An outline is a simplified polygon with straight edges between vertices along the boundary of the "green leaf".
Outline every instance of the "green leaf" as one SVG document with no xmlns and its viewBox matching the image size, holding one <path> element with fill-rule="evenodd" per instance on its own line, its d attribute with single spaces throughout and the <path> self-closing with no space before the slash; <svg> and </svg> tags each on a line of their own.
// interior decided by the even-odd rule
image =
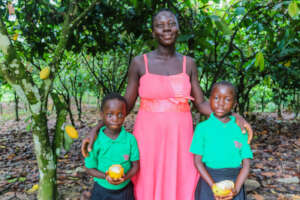
<svg viewBox="0 0 300 200">
<path fill-rule="evenodd" d="M 260 52 L 256 54 L 256 58 L 255 65 L 257 68 L 259 66 L 260 71 L 263 71 L 264 69 L 264 57 L 262 52 Z"/>
<path fill-rule="evenodd" d="M 181 34 L 183 35 L 179 35 L 179 37 L 177 39 L 178 42 L 186 42 L 190 39 L 194 37 L 194 34 Z"/>
<path fill-rule="evenodd" d="M 13 178 L 6 181 L 9 183 L 13 183 L 17 181 L 19 179 L 17 178 Z"/>
<path fill-rule="evenodd" d="M 18 180 L 19 182 L 23 182 L 26 181 L 26 177 L 19 177 Z"/>
<path fill-rule="evenodd" d="M 212 0 L 216 3 L 220 3 L 220 0 Z"/>
<path fill-rule="evenodd" d="M 294 1 L 290 3 L 288 7 L 288 12 L 289 14 L 292 18 L 298 15 L 299 11 L 296 1 L 295 3 Z"/>
<path fill-rule="evenodd" d="M 222 31 L 224 34 L 225 35 L 230 35 L 232 32 L 228 25 L 223 21 L 220 20 L 216 20 L 218 21 L 215 21 L 215 23 L 218 29 Z"/>
<path fill-rule="evenodd" d="M 185 0 L 184 3 L 187 7 L 191 8 L 192 6 L 192 4 L 190 0 Z"/>
<path fill-rule="evenodd" d="M 29 131 L 27 132 L 31 131 L 31 123 L 29 123 L 26 127 L 26 131 Z"/>
<path fill-rule="evenodd" d="M 264 28 L 262 24 L 260 23 L 258 23 L 258 32 L 260 32 L 264 30 Z"/>
<path fill-rule="evenodd" d="M 138 5 L 138 1 L 136 0 L 131 0 L 131 2 L 136 9 Z"/>
<path fill-rule="evenodd" d="M 241 15 L 245 14 L 245 8 L 243 7 L 237 7 L 235 10 L 235 14 L 237 15 Z"/>
<path fill-rule="evenodd" d="M 152 3 L 152 1 L 150 0 L 146 0 L 146 5 L 149 7 L 151 7 Z"/>
</svg>

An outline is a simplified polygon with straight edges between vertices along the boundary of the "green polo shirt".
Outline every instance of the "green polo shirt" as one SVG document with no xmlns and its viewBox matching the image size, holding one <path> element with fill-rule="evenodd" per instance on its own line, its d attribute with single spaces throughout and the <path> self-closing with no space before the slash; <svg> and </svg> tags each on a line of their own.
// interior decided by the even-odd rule
<svg viewBox="0 0 300 200">
<path fill-rule="evenodd" d="M 126 132 L 126 130 L 122 127 L 121 131 L 118 137 L 114 140 L 105 135 L 104 130 L 107 127 L 102 127 L 99 132 L 98 136 L 94 144 L 93 143 L 93 148 L 91 152 L 89 152 L 89 156 L 85 158 L 85 166 L 88 168 L 94 168 L 104 173 L 108 170 L 110 166 L 114 164 L 119 164 L 123 166 L 125 175 L 130 169 L 131 167 L 131 162 L 139 160 L 139 154 L 137 142 L 134 136 L 130 133 Z M 113 185 L 109 183 L 106 179 L 102 179 L 94 177 L 94 181 L 95 181 L 100 185 L 105 188 L 113 190 L 118 190 L 124 188 L 131 180 L 127 180 L 122 183 L 118 185 Z"/>
<path fill-rule="evenodd" d="M 202 162 L 206 164 L 208 167 L 217 169 L 222 168 L 235 168 L 241 166 L 243 159 L 250 158 L 252 159 L 253 157 L 250 146 L 247 142 L 248 136 L 247 134 L 242 134 L 241 130 L 235 121 L 235 117 L 230 116 L 230 121 L 223 123 L 212 114 L 211 114 L 208 120 L 202 122 L 197 125 L 195 131 L 190 149 L 193 154 L 202 155 Z"/>
</svg>

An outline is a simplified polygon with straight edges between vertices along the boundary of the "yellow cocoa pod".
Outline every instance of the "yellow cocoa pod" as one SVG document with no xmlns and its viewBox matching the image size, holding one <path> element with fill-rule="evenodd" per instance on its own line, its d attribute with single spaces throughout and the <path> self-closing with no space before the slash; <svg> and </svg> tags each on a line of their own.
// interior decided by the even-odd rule
<svg viewBox="0 0 300 200">
<path fill-rule="evenodd" d="M 224 181 L 219 182 L 215 184 L 212 186 L 212 190 L 214 194 L 214 195 L 219 196 L 225 196 L 231 193 L 231 192 L 234 187 L 234 183 L 232 181 L 228 180 L 224 180 Z"/>
<path fill-rule="evenodd" d="M 78 137 L 78 133 L 76 129 L 71 125 L 67 125 L 65 128 L 66 133 L 73 139 L 77 139 Z"/>
<path fill-rule="evenodd" d="M 123 177 L 124 173 L 124 168 L 120 165 L 117 164 L 115 165 L 110 166 L 109 170 L 108 171 L 108 175 L 113 179 L 118 179 L 122 177 Z"/>
<path fill-rule="evenodd" d="M 50 74 L 50 68 L 48 67 L 46 67 L 40 71 L 40 79 L 44 80 L 48 78 Z"/>
</svg>

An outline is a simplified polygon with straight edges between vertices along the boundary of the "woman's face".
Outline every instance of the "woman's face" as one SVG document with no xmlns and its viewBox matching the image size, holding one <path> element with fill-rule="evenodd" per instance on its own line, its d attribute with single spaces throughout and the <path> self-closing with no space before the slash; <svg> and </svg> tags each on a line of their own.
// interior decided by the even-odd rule
<svg viewBox="0 0 300 200">
<path fill-rule="evenodd" d="M 178 34 L 179 28 L 178 23 L 174 15 L 171 13 L 167 11 L 161 11 L 155 18 L 153 24 L 153 37 L 156 38 L 160 45 L 161 44 L 162 46 L 166 46 L 173 45 L 175 42 Z"/>
</svg>

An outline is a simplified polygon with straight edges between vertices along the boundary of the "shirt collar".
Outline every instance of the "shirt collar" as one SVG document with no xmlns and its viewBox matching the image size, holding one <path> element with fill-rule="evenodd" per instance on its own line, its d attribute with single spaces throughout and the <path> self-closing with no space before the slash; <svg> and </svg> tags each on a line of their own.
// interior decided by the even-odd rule
<svg viewBox="0 0 300 200">
<path fill-rule="evenodd" d="M 209 118 L 209 120 L 211 120 L 217 123 L 220 123 L 224 125 L 224 124 L 228 124 L 235 123 L 235 117 L 231 115 L 229 116 L 230 120 L 226 123 L 225 123 L 221 121 L 215 116 L 213 112 L 212 112 Z"/>
<path fill-rule="evenodd" d="M 119 136 L 115 139 L 112 139 L 106 135 L 103 131 L 105 130 L 106 126 L 103 126 L 100 130 L 100 134 L 102 134 L 102 135 L 106 140 L 118 142 L 117 141 L 123 140 L 122 139 L 125 135 L 125 133 L 126 131 L 122 125 Z"/>
</svg>

